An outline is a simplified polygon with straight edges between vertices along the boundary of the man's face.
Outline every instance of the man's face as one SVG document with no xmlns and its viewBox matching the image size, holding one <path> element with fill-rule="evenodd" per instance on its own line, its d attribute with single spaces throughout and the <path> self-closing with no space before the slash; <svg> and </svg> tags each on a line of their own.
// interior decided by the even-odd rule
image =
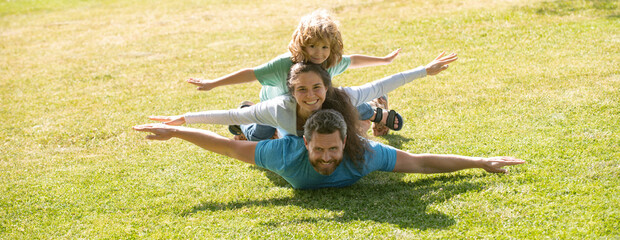
<svg viewBox="0 0 620 240">
<path fill-rule="evenodd" d="M 344 148 L 346 140 L 342 141 L 340 137 L 340 131 L 329 134 L 322 134 L 314 132 L 312 136 L 312 140 L 309 142 L 304 138 L 305 144 L 309 154 L 309 160 L 311 164 L 317 172 L 323 175 L 331 175 L 342 161 Z"/>
</svg>

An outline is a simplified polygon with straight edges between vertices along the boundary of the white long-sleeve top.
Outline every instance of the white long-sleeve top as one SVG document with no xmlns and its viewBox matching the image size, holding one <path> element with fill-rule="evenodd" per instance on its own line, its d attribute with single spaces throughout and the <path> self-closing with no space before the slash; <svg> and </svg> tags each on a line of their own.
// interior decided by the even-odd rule
<svg viewBox="0 0 620 240">
<path fill-rule="evenodd" d="M 212 124 L 232 125 L 256 123 L 260 124 L 273 126 L 284 132 L 283 135 L 297 133 L 296 124 L 297 110 L 297 101 L 290 95 L 283 95 L 245 108 L 226 110 L 214 110 L 192 113 L 186 113 L 184 116 L 187 124 L 201 123 Z M 426 77 L 426 70 L 423 65 L 414 69 L 392 75 L 379 80 L 368 83 L 361 86 L 349 87 L 340 87 L 349 95 L 352 105 L 356 106 L 382 96 L 418 78 Z"/>
</svg>

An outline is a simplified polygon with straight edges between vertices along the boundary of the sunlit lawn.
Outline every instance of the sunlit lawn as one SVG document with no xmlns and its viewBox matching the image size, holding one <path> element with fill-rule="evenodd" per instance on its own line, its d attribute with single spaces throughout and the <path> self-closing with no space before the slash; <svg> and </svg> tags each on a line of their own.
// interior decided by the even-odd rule
<svg viewBox="0 0 620 240">
<path fill-rule="evenodd" d="M 620 235 L 620 21 L 617 1 L 496 1 L 488 0 L 466 1 L 304 1 L 293 3 L 286 1 L 5 1 L 0 1 L 0 118 L 4 120 L 0 127 L 0 239 L 67 238 L 253 238 L 532 238 L 620 239 Z M 317 8 L 327 8 L 339 19 L 347 54 L 360 53 L 380 56 L 402 47 L 401 54 L 392 65 L 350 70 L 334 79 L 336 85 L 357 85 L 427 63 L 442 51 L 458 52 L 460 60 L 440 75 L 415 81 L 390 94 L 390 107 L 403 114 L 406 124 L 403 130 L 374 140 L 416 153 L 444 153 L 479 156 L 509 155 L 528 160 L 528 164 L 510 168 L 509 175 L 493 175 L 478 169 L 439 175 L 374 173 L 349 188 L 297 191 L 275 174 L 201 149 L 180 140 L 148 142 L 130 126 L 149 122 L 146 116 L 180 114 L 191 111 L 234 108 L 243 100 L 258 101 L 259 83 L 222 87 L 209 92 L 200 92 L 184 81 L 190 77 L 215 78 L 243 68 L 257 66 L 284 52 L 299 18 Z M 223 125 L 195 125 L 221 134 L 231 136 Z"/>
</svg>

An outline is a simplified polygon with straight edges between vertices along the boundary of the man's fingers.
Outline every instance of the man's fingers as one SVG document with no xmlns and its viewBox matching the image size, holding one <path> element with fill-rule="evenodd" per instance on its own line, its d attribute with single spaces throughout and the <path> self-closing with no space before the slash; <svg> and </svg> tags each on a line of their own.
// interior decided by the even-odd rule
<svg viewBox="0 0 620 240">
<path fill-rule="evenodd" d="M 505 165 L 517 165 L 525 163 L 525 161 L 524 160 L 516 159 L 511 159 L 513 160 L 504 161 Z"/>
<path fill-rule="evenodd" d="M 131 127 L 135 130 L 139 131 L 143 131 L 151 125 L 152 124 L 145 124 L 141 125 L 138 125 Z"/>
<path fill-rule="evenodd" d="M 151 132 L 153 129 L 153 125 L 151 124 L 143 124 L 145 125 L 141 125 L 133 126 L 132 128 L 137 131 L 146 132 Z"/>
<path fill-rule="evenodd" d="M 491 158 L 490 163 L 494 166 L 502 167 L 504 166 L 517 165 L 525 163 L 526 161 L 512 157 L 500 157 L 502 158 L 492 159 Z"/>
<path fill-rule="evenodd" d="M 506 156 L 498 158 L 504 161 L 509 162 L 525 163 L 527 161 L 523 160 L 513 157 L 509 157 Z"/>
<path fill-rule="evenodd" d="M 508 171 L 507 169 L 503 169 L 502 167 L 521 164 L 525 163 L 526 161 L 512 157 L 494 157 L 487 160 L 488 167 L 484 167 L 488 172 L 499 173 L 507 173 Z"/>
<path fill-rule="evenodd" d="M 160 123 L 153 123 L 149 124 L 146 124 L 134 126 L 132 128 L 137 131 L 144 132 L 146 132 L 153 133 L 144 137 L 148 140 L 166 140 L 170 139 L 170 136 L 166 130 L 166 126 Z"/>
</svg>

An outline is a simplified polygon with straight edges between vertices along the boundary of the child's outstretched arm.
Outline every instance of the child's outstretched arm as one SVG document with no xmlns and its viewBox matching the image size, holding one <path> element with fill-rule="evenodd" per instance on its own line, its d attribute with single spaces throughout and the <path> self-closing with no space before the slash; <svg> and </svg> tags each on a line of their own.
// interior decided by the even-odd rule
<svg viewBox="0 0 620 240">
<path fill-rule="evenodd" d="M 212 80 L 207 80 L 195 78 L 191 78 L 187 80 L 188 83 L 193 84 L 197 86 L 197 90 L 202 90 L 207 91 L 217 87 L 234 84 L 245 83 L 253 81 L 257 79 L 254 73 L 254 70 L 250 68 L 246 68 L 222 77 Z"/>
<path fill-rule="evenodd" d="M 351 55 L 350 54 L 351 62 L 349 68 L 357 68 L 375 66 L 390 64 L 397 56 L 400 51 L 400 48 L 396 50 L 389 54 L 384 57 L 378 57 L 362 55 L 357 54 Z"/>
</svg>

